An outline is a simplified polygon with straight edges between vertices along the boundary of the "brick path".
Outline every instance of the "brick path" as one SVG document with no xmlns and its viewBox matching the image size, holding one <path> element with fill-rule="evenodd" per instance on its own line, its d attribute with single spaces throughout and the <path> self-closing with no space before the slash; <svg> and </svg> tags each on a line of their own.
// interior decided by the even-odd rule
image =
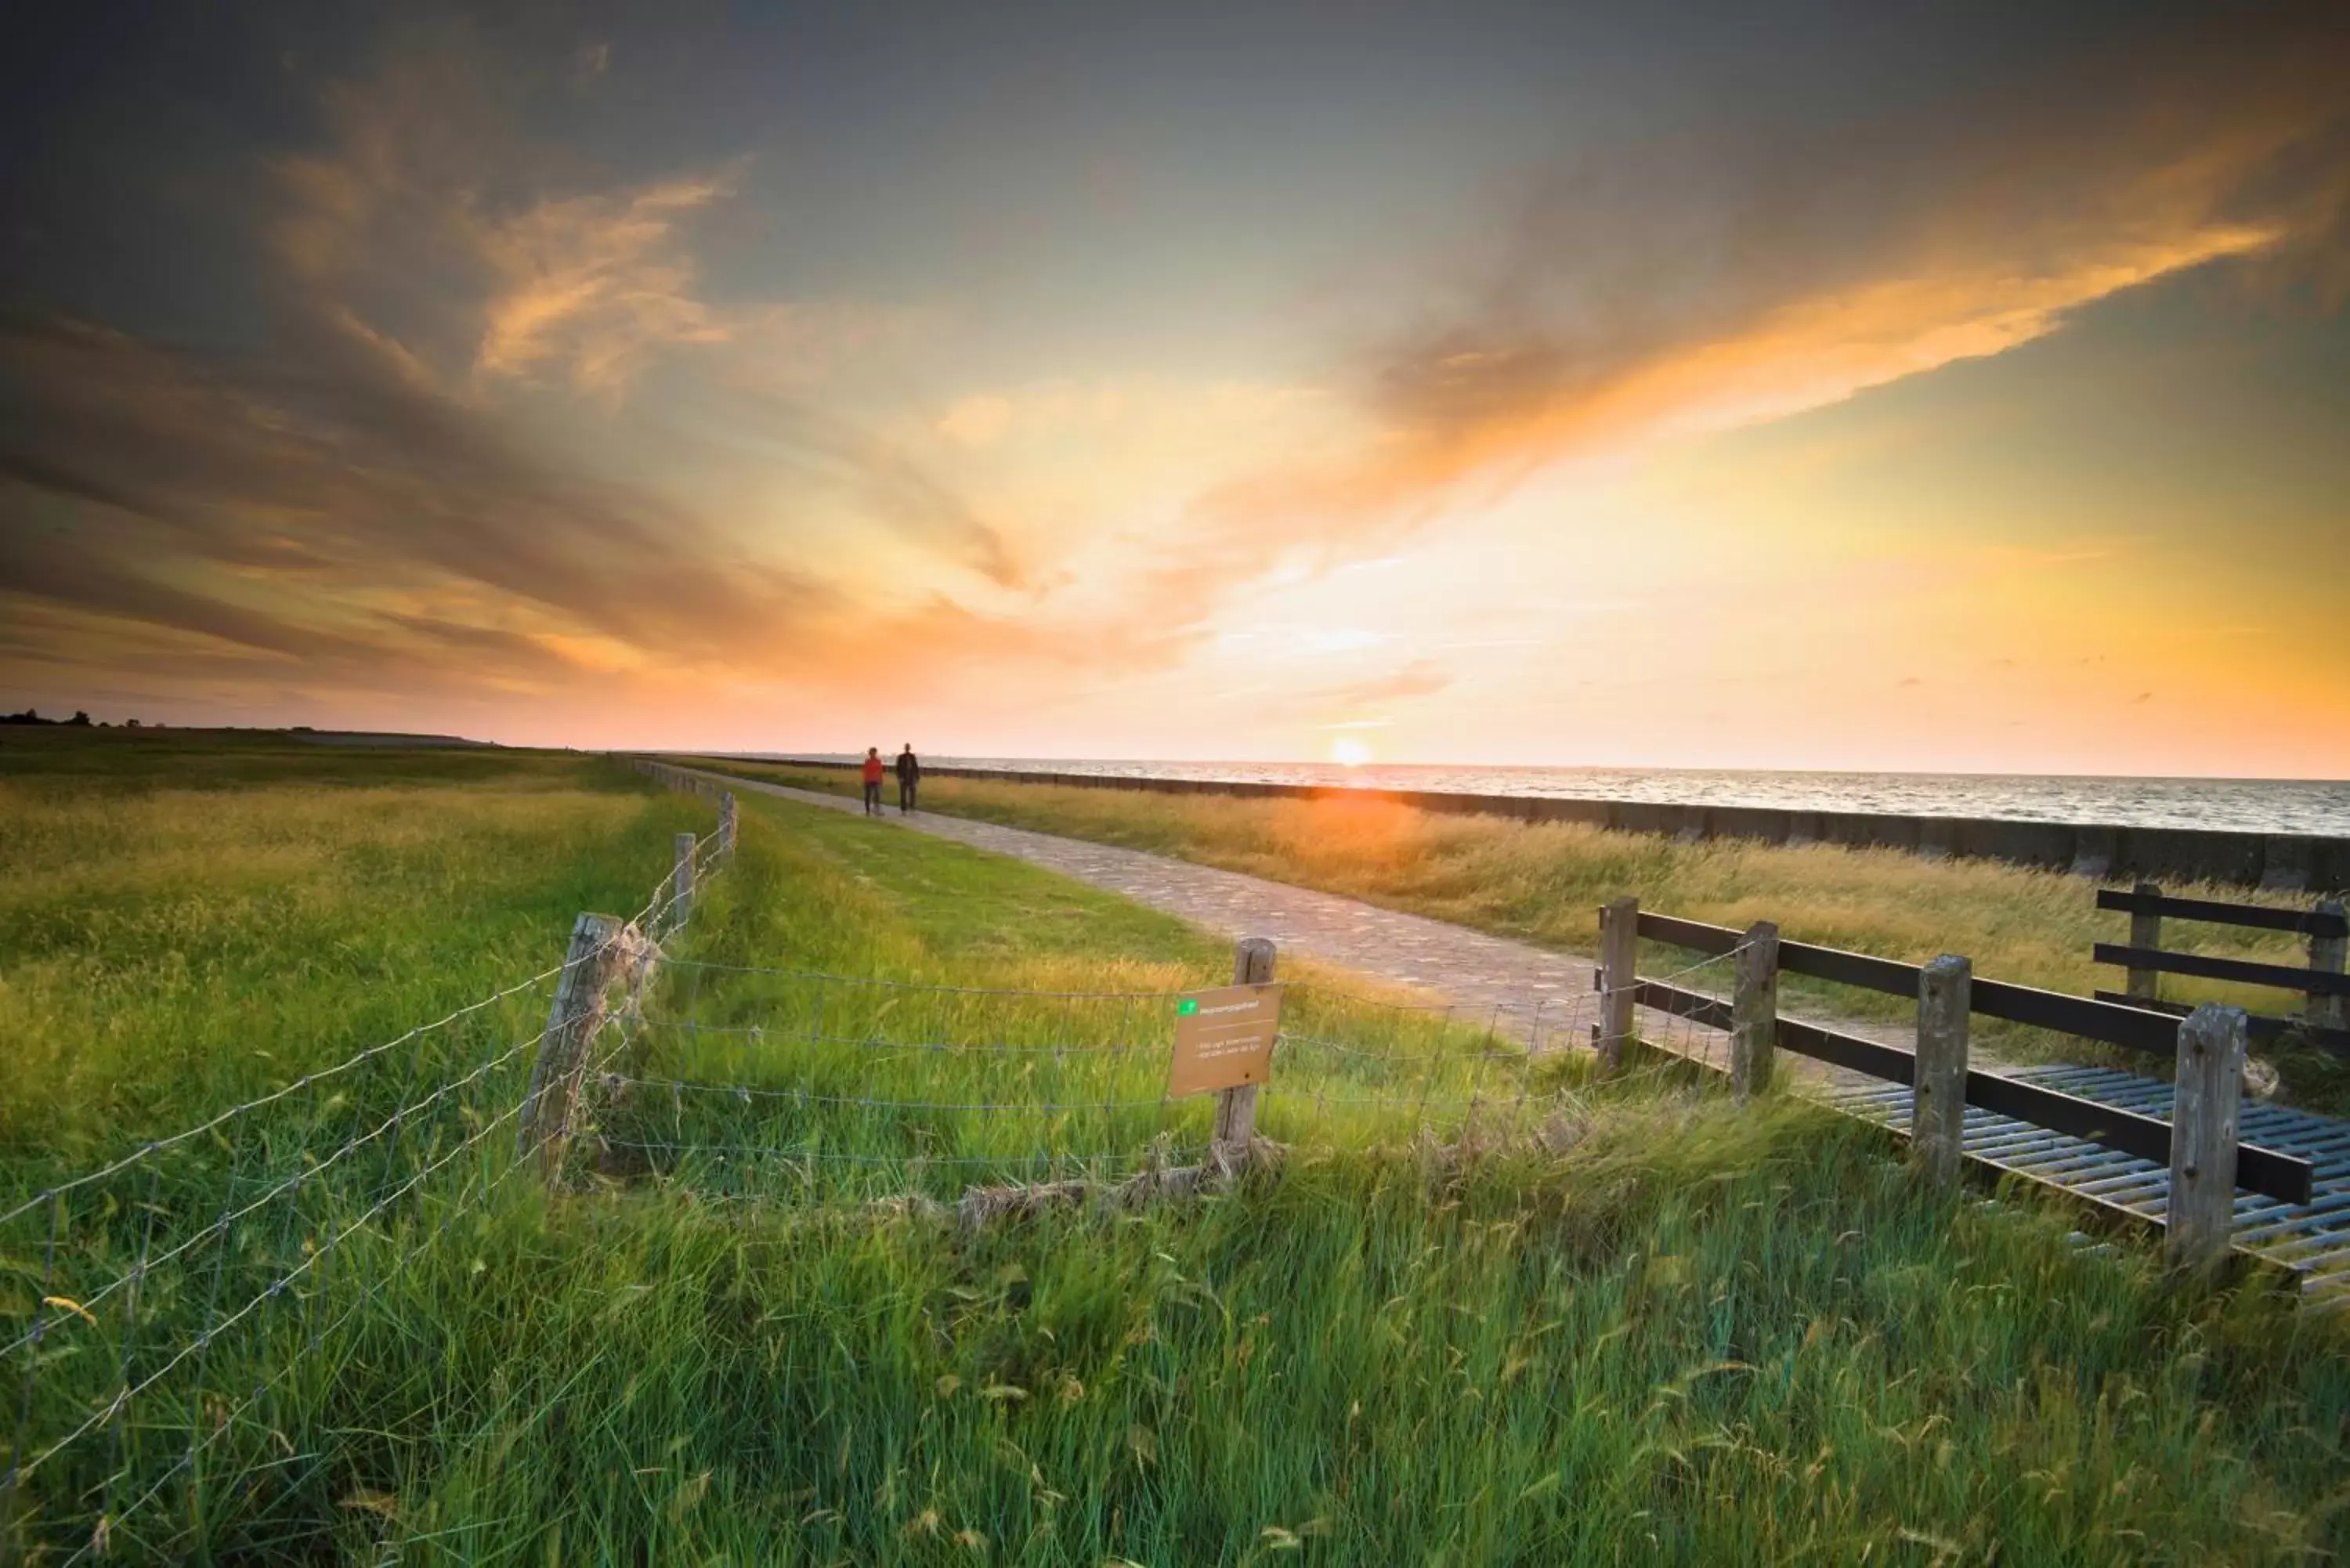
<svg viewBox="0 0 2350 1568">
<path fill-rule="evenodd" d="M 1575 1044 L 1596 1012 L 1593 962 L 1425 918 L 1388 910 L 1344 898 L 1149 854 L 962 818 L 889 812 L 886 821 L 1027 861 L 1222 933 L 1270 936 L 1287 952 L 1422 990 L 1485 1015 L 1489 1009 L 1517 1009 L 1495 1020 L 1503 1031 L 1526 1039 L 1528 1014 L 1539 1019 L 1534 1044 L 1566 1044 L 1553 1024 L 1565 1013 Z M 2237 1246 L 2268 1253 L 2302 1276 L 2304 1287 L 2350 1296 L 2350 1155 L 2342 1123 L 2247 1101 L 2244 1135 L 2319 1163 L 2318 1200 L 2313 1205 L 2282 1205 L 2244 1191 L 2236 1196 Z M 2097 1195 L 2120 1181 L 2133 1184 L 2108 1200 L 2143 1216 L 2162 1212 L 2168 1198 L 2167 1168 L 1978 1110 L 1968 1110 L 1969 1158 Z M 1775 1068 L 1811 1092 L 1874 1119 L 1905 1125 L 1908 1091 L 1782 1051 Z M 2051 1086 L 2147 1112 L 2168 1086 L 2104 1069 L 2017 1066 L 1991 1060 L 1978 1049 L 1970 1064 L 1975 1069 L 2044 1080 Z M 1638 1032 L 1650 1044 L 1722 1064 L 1721 1035 L 1641 1009 Z M 758 791 L 824 809 L 860 811 L 858 801 L 726 774 L 705 774 L 737 790 Z M 1838 1019 L 1835 1028 L 1906 1047 L 1912 1042 L 1908 1029 Z M 1690 989 L 1725 995 L 1731 987 L 1726 966 L 1718 961 L 1685 981 Z"/>
<path fill-rule="evenodd" d="M 1143 852 L 927 812 L 901 815 L 891 806 L 883 820 L 927 834 L 1024 860 L 1226 935 L 1270 937 L 1281 950 L 1430 993 L 1521 1038 L 1538 1034 L 1538 1044 L 1564 1045 L 1563 1025 L 1582 1044 L 1596 1013 L 1594 961 L 1430 919 L 1390 910 L 1346 898 Z M 1721 1058 L 1721 1035 L 1678 1019 L 1641 1009 L 1640 1033 L 1652 1043 Z M 859 800 L 710 772 L 735 790 L 755 791 L 825 809 L 859 813 Z M 1689 988 L 1726 996 L 1731 989 L 1727 959 L 1715 961 L 1688 981 Z M 1908 1030 L 1839 1020 L 1837 1028 L 1907 1046 Z M 1782 1052 L 1780 1070 L 1841 1080 L 1848 1075 Z"/>
</svg>

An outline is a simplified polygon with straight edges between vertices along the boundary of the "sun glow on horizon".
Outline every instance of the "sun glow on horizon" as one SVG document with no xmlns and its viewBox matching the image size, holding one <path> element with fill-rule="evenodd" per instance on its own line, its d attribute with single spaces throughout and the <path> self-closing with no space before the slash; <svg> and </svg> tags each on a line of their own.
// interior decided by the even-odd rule
<svg viewBox="0 0 2350 1568">
<path fill-rule="evenodd" d="M 1336 764 L 1349 768 L 1359 767 L 1372 761 L 1373 755 L 1370 746 L 1365 740 L 1353 736 L 1339 736 L 1333 741 L 1330 750 L 1331 760 Z"/>
</svg>

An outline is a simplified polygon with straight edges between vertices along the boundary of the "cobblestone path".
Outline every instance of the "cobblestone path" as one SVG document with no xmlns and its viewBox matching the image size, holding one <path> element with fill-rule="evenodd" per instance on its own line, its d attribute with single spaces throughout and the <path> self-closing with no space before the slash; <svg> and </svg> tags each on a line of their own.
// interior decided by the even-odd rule
<svg viewBox="0 0 2350 1568">
<path fill-rule="evenodd" d="M 1281 950 L 1419 990 L 1461 1008 L 1464 1016 L 1492 1018 L 1504 1032 L 1544 1046 L 1587 1043 L 1587 1025 L 1596 1017 L 1594 961 L 1428 918 L 1382 909 L 1358 900 L 1142 852 L 929 812 L 902 816 L 891 806 L 884 815 L 889 823 L 1035 864 L 1220 933 L 1272 938 Z M 1722 1060 L 1719 1033 L 1644 1008 L 1638 1028 L 1651 1043 Z M 854 813 L 863 809 L 856 799 L 710 772 L 732 788 L 763 793 L 821 808 Z M 1838 1020 L 1835 1027 L 1906 1047 L 1911 1041 L 1907 1029 Z M 1840 1083 L 1850 1075 L 1781 1052 L 1780 1070 Z M 1690 988 L 1727 996 L 1730 987 L 1727 961 L 1719 961 L 1689 981 Z"/>
</svg>

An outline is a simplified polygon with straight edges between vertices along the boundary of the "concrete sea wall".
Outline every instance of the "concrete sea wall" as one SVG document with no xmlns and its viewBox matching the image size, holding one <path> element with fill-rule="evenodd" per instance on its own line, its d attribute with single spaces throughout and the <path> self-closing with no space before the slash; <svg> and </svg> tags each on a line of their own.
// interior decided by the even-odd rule
<svg viewBox="0 0 2350 1568">
<path fill-rule="evenodd" d="M 925 774 L 1077 787 L 1260 798 L 1373 797 L 1430 811 L 1500 816 L 1527 822 L 1570 822 L 1618 831 L 1662 834 L 1690 842 L 1714 838 L 1742 838 L 1777 844 L 1815 843 L 1902 849 L 1931 858 L 1984 858 L 2116 881 L 2175 882 L 2206 880 L 2282 891 L 2334 892 L 2350 888 L 2350 839 L 2228 831 L 2037 822 L 1422 791 L 1336 789 L 1312 785 L 926 766 Z M 846 769 L 853 763 L 791 758 L 791 765 Z"/>
</svg>

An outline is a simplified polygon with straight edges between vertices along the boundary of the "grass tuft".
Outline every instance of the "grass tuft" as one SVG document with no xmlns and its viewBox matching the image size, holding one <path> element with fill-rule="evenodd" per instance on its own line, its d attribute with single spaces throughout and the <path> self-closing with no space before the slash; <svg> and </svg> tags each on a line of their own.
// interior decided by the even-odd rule
<svg viewBox="0 0 2350 1568">
<path fill-rule="evenodd" d="M 1409 1115 L 1266 1111 L 1288 1155 L 1227 1189 L 1130 1207 L 1012 1205 L 978 1225 L 928 1205 L 874 1206 L 875 1183 L 810 1183 L 789 1158 L 731 1183 L 700 1156 L 602 1174 L 585 1137 L 569 1191 L 548 1192 L 484 1152 L 349 1235 L 317 1270 L 21 1491 L 0 1538 L 54 1562 L 104 1525 L 113 1561 L 939 1563 L 2305 1562 L 2341 1551 L 2350 1372 L 2339 1327 L 2262 1290 L 2170 1286 L 2143 1248 L 2084 1251 L 2028 1192 L 1954 1203 L 1923 1191 L 1868 1130 L 1789 1100 L 1741 1109 L 1668 1075 L 1596 1091 L 1558 1068 L 1566 1137 L 1428 1140 Z M 514 757 L 515 776 L 421 784 L 379 757 L 380 778 L 301 821 L 287 895 L 316 918 L 268 918 L 274 877 L 195 876 L 186 846 L 260 853 L 315 790 L 296 768 L 220 789 L 207 824 L 84 809 L 107 785 L 48 781 L 45 835 L 88 846 L 77 811 L 120 832 L 88 874 L 174 893 L 171 925 L 144 925 L 136 891 L 114 921 L 61 944 L 55 921 L 0 924 L 9 979 L 71 959 L 95 996 L 182 1046 L 0 1080 L 12 1191 L 55 1168 L 45 1117 L 78 1158 L 361 1043 L 361 993 L 400 974 L 408 1017 L 480 984 L 464 954 L 533 963 L 558 943 L 575 906 L 628 907 L 662 869 L 671 831 L 706 826 L 706 803 L 650 795 L 598 763 Z M 747 799 L 738 859 L 711 885 L 673 959 L 934 985 L 1158 990 L 1223 979 L 1229 953 L 1173 922 L 1024 866 L 847 817 Z M 1066 1003 L 861 1000 L 813 1031 L 802 1003 L 854 988 L 672 962 L 662 974 L 633 1073 L 803 1086 L 833 1075 L 897 1100 L 951 1087 L 1015 1104 L 1054 1086 L 1011 1047 L 1087 1042 L 1103 1017 Z M 154 1272 L 137 1308 L 46 1309 L 55 1334 L 5 1367 L 45 1434 L 191 1336 L 397 1179 L 511 1105 L 504 1077 L 340 1175 L 238 1226 L 201 1265 Z M 260 1144 L 191 1152 L 154 1189 L 93 1192 L 77 1219 L 90 1279 L 135 1252 L 149 1201 L 170 1235 L 342 1142 L 345 1113 L 308 1101 Z M 731 1120 L 600 1101 L 607 1142 L 643 1112 L 691 1131 L 887 1157 L 888 1190 L 961 1191 L 911 1160 L 1052 1126 L 858 1109 Z M 1392 1037 L 1368 1080 L 1460 1085 L 1476 1068 L 1454 1038 L 1320 976 L 1298 993 L 1333 1040 Z M 312 949 L 316 919 L 367 951 L 370 907 L 401 928 L 426 904 L 442 912 L 434 965 L 283 974 Z M 29 1321 L 30 1251 L 0 1238 L 0 1332 Z M 920 1032 L 962 1044 L 881 1066 L 849 1047 Z M 218 987 L 174 987 L 156 930 L 224 975 Z M 1337 1056 L 1281 1061 L 1284 1080 L 1308 1085 L 1353 1072 Z M 136 1129 L 68 1092 L 86 1083 L 151 1113 Z M 275 1068 L 237 1054 L 241 1018 L 265 1028 Z M 750 1017 L 778 1021 L 763 1045 L 707 1031 Z M 1143 1135 L 1112 1118 L 1062 1127 L 1067 1138 Z M 290 998 L 315 985 L 343 1002 L 308 1014 Z"/>
</svg>

